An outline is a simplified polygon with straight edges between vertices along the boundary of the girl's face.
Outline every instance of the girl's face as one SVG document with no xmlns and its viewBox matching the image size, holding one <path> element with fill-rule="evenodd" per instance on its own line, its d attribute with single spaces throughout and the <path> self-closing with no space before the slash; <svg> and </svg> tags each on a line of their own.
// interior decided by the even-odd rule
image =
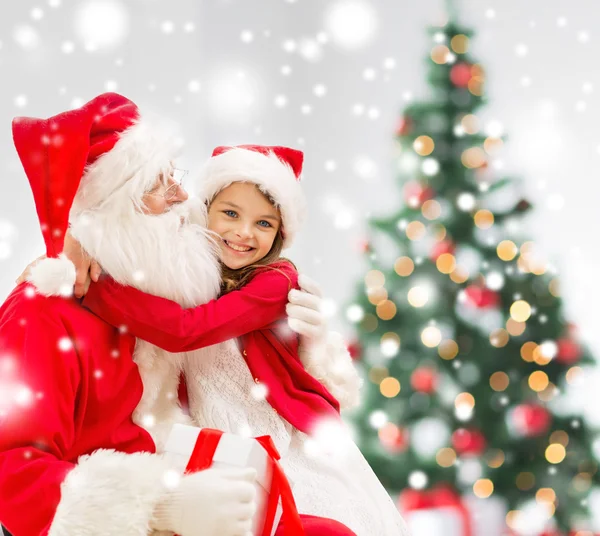
<svg viewBox="0 0 600 536">
<path fill-rule="evenodd" d="M 281 221 L 279 212 L 255 184 L 244 182 L 236 182 L 220 191 L 211 203 L 208 213 L 208 229 L 218 234 L 221 238 L 220 246 L 221 250 L 221 261 L 230 269 L 239 269 L 259 261 L 269 253 L 280 227 Z"/>
</svg>

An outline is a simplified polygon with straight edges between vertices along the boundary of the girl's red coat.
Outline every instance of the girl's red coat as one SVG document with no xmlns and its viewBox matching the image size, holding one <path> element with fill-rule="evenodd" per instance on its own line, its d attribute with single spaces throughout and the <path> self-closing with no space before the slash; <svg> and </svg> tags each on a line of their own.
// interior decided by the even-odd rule
<svg viewBox="0 0 600 536">
<path fill-rule="evenodd" d="M 298 356 L 298 337 L 287 326 L 285 309 L 289 290 L 298 287 L 298 274 L 290 263 L 282 262 L 264 269 L 259 269 L 248 284 L 206 304 L 185 310 L 175 302 L 144 293 L 132 287 L 123 286 L 108 277 L 91 286 L 82 304 L 113 326 L 126 326 L 131 334 L 173 353 L 189 351 L 219 343 L 232 338 L 238 338 L 241 352 L 256 382 L 264 384 L 267 389 L 267 400 L 278 413 L 300 431 L 309 433 L 316 421 L 324 417 L 339 418 L 339 403 L 320 382 L 306 372 Z"/>
</svg>

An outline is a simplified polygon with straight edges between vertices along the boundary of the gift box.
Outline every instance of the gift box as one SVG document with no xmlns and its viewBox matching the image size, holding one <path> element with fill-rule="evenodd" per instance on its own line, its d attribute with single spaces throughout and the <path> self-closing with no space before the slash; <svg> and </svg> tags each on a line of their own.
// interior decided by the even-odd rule
<svg viewBox="0 0 600 536">
<path fill-rule="evenodd" d="M 278 462 L 280 456 L 269 436 L 250 438 L 206 428 L 202 429 L 196 427 L 179 424 L 175 424 L 168 439 L 165 449 L 165 454 L 177 469 L 190 473 L 210 468 L 236 467 L 241 468 L 251 467 L 257 470 L 256 489 L 257 510 L 254 518 L 252 532 L 253 536 L 272 536 L 283 518 L 285 529 L 285 536 L 299 536 L 304 534 L 291 491 L 291 487 Z"/>
<path fill-rule="evenodd" d="M 440 487 L 427 490 L 421 490 L 407 489 L 400 494 L 398 506 L 412 534 L 416 535 L 439 536 L 474 536 L 472 522 L 468 511 L 458 493 L 448 487 Z"/>
</svg>

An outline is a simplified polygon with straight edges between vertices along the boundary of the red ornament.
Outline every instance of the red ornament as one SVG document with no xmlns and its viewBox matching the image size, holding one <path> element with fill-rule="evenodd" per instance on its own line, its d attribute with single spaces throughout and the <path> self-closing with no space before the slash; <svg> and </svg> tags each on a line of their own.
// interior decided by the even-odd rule
<svg viewBox="0 0 600 536">
<path fill-rule="evenodd" d="M 404 186 L 403 190 L 406 203 L 410 206 L 414 208 L 422 206 L 424 202 L 431 199 L 435 196 L 435 192 L 431 187 L 422 185 L 422 184 L 416 181 L 409 181 Z"/>
<path fill-rule="evenodd" d="M 396 135 L 401 136 L 409 134 L 411 131 L 413 126 L 413 122 L 410 117 L 405 116 L 400 119 L 396 131 Z"/>
<path fill-rule="evenodd" d="M 352 360 L 357 361 L 362 357 L 362 350 L 363 352 L 362 346 L 358 340 L 349 343 L 347 347 L 347 348 Z"/>
<path fill-rule="evenodd" d="M 453 447 L 459 455 L 474 455 L 479 456 L 485 451 L 487 444 L 485 437 L 478 429 L 470 429 L 460 428 L 453 433 L 451 438 Z"/>
<path fill-rule="evenodd" d="M 449 253 L 453 255 L 456 249 L 456 244 L 451 240 L 443 240 L 438 242 L 434 245 L 430 254 L 430 257 L 433 262 L 436 262 L 439 257 L 443 254 Z"/>
<path fill-rule="evenodd" d="M 568 335 L 572 338 L 577 338 L 578 328 L 576 324 L 572 322 L 567 322 L 566 327 Z"/>
<path fill-rule="evenodd" d="M 550 413 L 545 407 L 532 403 L 527 403 L 516 406 L 512 411 L 510 418 L 511 423 L 516 433 L 521 436 L 528 437 L 537 437 L 546 433 L 550 426 L 552 418 Z"/>
<path fill-rule="evenodd" d="M 557 350 L 556 361 L 562 364 L 571 365 L 579 361 L 581 357 L 582 351 L 580 345 L 575 340 L 568 338 L 562 338 L 557 341 L 558 352 Z"/>
<path fill-rule="evenodd" d="M 369 240 L 365 239 L 364 240 L 360 240 L 357 245 L 358 251 L 363 254 L 370 253 L 371 249 L 371 246 Z"/>
<path fill-rule="evenodd" d="M 466 63 L 457 63 L 451 68 L 450 73 L 450 79 L 453 84 L 458 87 L 467 87 L 470 80 L 472 76 L 471 69 L 471 65 Z"/>
<path fill-rule="evenodd" d="M 521 199 L 516 206 L 516 210 L 520 212 L 524 212 L 527 211 L 532 208 L 532 207 L 531 203 L 527 200 L 525 199 Z"/>
<path fill-rule="evenodd" d="M 487 288 L 476 285 L 470 285 L 465 290 L 468 302 L 475 307 L 480 309 L 496 307 L 500 304 L 500 297 L 498 293 Z"/>
<path fill-rule="evenodd" d="M 409 434 L 407 429 L 400 427 L 393 423 L 389 422 L 379 429 L 378 434 L 382 446 L 388 451 L 392 453 L 399 453 L 404 451 L 408 448 L 409 442 Z"/>
<path fill-rule="evenodd" d="M 431 367 L 419 367 L 412 373 L 410 382 L 412 387 L 415 391 L 430 394 L 436 391 L 438 383 L 438 375 L 436 370 Z"/>
</svg>

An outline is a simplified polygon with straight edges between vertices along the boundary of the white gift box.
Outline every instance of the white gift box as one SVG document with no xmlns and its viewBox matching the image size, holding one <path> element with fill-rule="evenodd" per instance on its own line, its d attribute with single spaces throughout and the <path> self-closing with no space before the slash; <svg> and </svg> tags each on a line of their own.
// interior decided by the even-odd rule
<svg viewBox="0 0 600 536">
<path fill-rule="evenodd" d="M 220 468 L 235 467 L 242 468 L 251 467 L 257 470 L 256 491 L 257 510 L 254 518 L 252 532 L 253 536 L 262 536 L 266 512 L 272 479 L 272 468 L 269 455 L 260 443 L 253 438 L 224 433 L 221 438 L 214 454 L 211 468 Z M 165 455 L 173 463 L 175 467 L 183 472 L 187 465 L 194 448 L 201 428 L 179 424 L 174 424 L 165 448 Z M 271 536 L 275 533 L 282 514 L 281 500 L 280 499 L 275 516 Z"/>
</svg>

